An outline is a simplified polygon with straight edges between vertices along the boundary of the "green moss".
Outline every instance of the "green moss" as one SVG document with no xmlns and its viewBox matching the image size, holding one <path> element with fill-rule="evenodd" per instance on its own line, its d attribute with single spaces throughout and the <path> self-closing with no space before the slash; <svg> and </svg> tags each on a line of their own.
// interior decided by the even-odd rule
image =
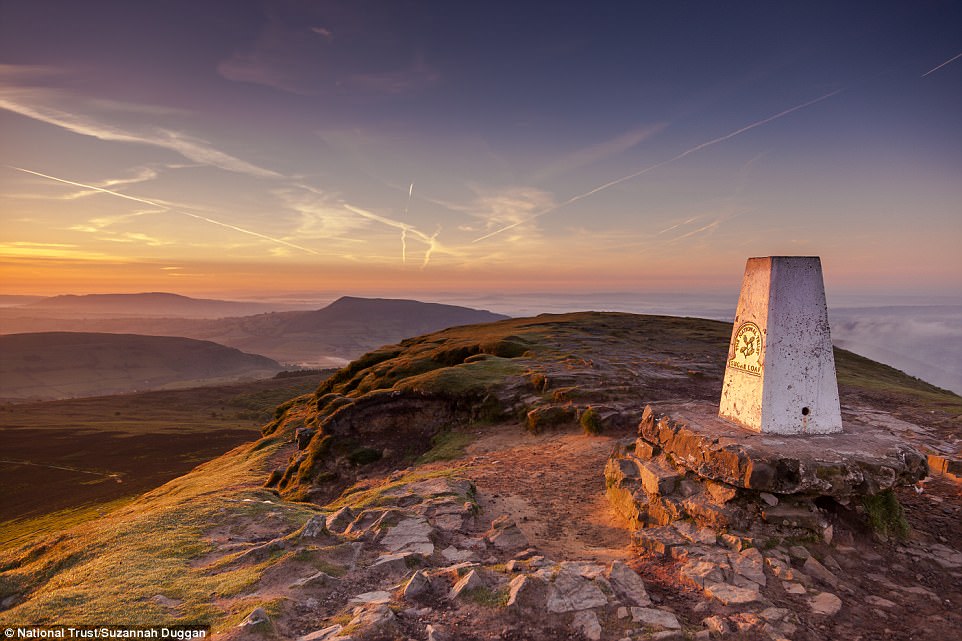
<svg viewBox="0 0 962 641">
<path fill-rule="evenodd" d="M 350 452 L 347 457 L 351 464 L 357 466 L 363 466 L 377 461 L 382 458 L 382 451 L 377 449 L 366 447 L 359 447 Z"/>
<path fill-rule="evenodd" d="M 910 528 L 905 516 L 904 511 L 894 491 L 886 490 L 877 494 L 864 497 L 862 503 L 870 525 L 874 531 L 884 535 L 902 539 L 907 538 Z"/>
<path fill-rule="evenodd" d="M 435 435 L 432 439 L 432 449 L 421 456 L 417 461 L 418 465 L 437 461 L 450 460 L 461 458 L 465 453 L 465 449 L 474 439 L 473 435 L 466 432 L 455 430 L 448 430 Z"/>
<path fill-rule="evenodd" d="M 396 487 L 432 478 L 452 476 L 457 472 L 453 469 L 443 469 L 408 473 L 394 480 L 372 487 L 352 487 L 344 491 L 339 498 L 325 506 L 325 509 L 333 511 L 346 506 L 356 510 L 379 505 L 385 502 L 384 493 Z"/>
<path fill-rule="evenodd" d="M 472 398 L 480 399 L 486 396 L 488 392 L 501 383 L 508 377 L 521 374 L 521 366 L 513 360 L 493 356 L 486 359 L 462 364 L 457 366 L 440 369 L 407 378 L 395 385 L 396 390 L 435 394 L 457 398 Z"/>
<path fill-rule="evenodd" d="M 528 431 L 537 434 L 547 429 L 558 426 L 574 423 L 577 418 L 576 411 L 572 408 L 567 406 L 545 405 L 533 409 L 527 413 L 526 424 Z"/>
<path fill-rule="evenodd" d="M 509 597 L 509 591 L 508 586 L 495 590 L 485 586 L 474 588 L 461 593 L 462 597 L 481 606 L 492 608 L 501 608 L 506 607 Z"/>
<path fill-rule="evenodd" d="M 586 434 L 593 435 L 600 434 L 603 430 L 603 426 L 597 412 L 593 408 L 589 407 L 583 411 L 580 417 L 579 422 Z"/>
</svg>

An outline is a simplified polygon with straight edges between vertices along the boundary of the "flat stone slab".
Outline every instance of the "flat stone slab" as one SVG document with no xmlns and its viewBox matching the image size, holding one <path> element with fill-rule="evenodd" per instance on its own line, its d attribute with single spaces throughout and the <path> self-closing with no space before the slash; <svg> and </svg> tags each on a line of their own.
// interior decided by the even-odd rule
<svg viewBox="0 0 962 641">
<path fill-rule="evenodd" d="M 823 435 L 776 435 L 752 432 L 719 418 L 715 405 L 705 402 L 693 402 L 671 406 L 670 415 L 656 421 L 652 412 L 646 410 L 644 419 L 639 426 L 639 436 L 669 454 L 672 460 L 700 476 L 734 486 L 779 494 L 814 494 L 840 497 L 858 494 L 873 494 L 896 486 L 913 484 L 927 476 L 928 467 L 924 456 L 895 436 L 866 422 L 847 421 L 843 432 Z"/>
</svg>

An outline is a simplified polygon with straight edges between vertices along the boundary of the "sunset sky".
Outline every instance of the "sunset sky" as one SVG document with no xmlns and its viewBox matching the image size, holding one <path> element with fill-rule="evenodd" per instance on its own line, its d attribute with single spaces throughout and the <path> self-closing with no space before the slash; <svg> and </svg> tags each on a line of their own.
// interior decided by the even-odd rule
<svg viewBox="0 0 962 641">
<path fill-rule="evenodd" d="M 962 2 L 537 2 L 0 0 L 0 294 L 32 294 L 159 291 L 234 298 L 324 292 L 386 295 L 460 291 L 716 291 L 737 286 L 748 256 L 788 254 L 820 255 L 833 291 L 962 297 Z"/>
</svg>

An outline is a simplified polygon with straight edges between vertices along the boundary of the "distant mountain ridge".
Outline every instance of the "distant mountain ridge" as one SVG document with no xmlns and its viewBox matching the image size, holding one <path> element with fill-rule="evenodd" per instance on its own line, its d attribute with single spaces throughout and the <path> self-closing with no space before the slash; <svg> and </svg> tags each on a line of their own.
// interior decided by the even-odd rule
<svg viewBox="0 0 962 641">
<path fill-rule="evenodd" d="M 211 341 L 252 353 L 261 354 L 281 362 L 318 366 L 342 365 L 369 350 L 410 337 L 455 326 L 483 323 L 506 319 L 504 315 L 459 306 L 402 299 L 367 298 L 344 296 L 322 309 L 307 311 L 283 311 L 214 319 L 161 317 L 97 314 L 82 318 L 63 315 L 46 315 L 44 307 L 28 306 L 0 310 L 0 331 L 5 334 L 36 331 L 69 331 L 127 333 L 157 336 L 178 336 Z"/>
<path fill-rule="evenodd" d="M 228 382 L 243 379 L 269 378 L 282 369 L 276 361 L 211 342 L 186 338 L 96 333 L 42 332 L 0 336 L 0 399 L 11 400 L 66 398 L 123 393 L 142 390 Z"/>
<path fill-rule="evenodd" d="M 265 303 L 194 298 L 167 292 L 146 292 L 142 293 L 68 295 L 53 296 L 22 305 L 22 309 L 52 311 L 69 314 L 94 314 L 100 316 L 134 316 L 204 318 L 218 318 L 242 316 L 291 309 L 291 305 L 273 305 Z"/>
</svg>

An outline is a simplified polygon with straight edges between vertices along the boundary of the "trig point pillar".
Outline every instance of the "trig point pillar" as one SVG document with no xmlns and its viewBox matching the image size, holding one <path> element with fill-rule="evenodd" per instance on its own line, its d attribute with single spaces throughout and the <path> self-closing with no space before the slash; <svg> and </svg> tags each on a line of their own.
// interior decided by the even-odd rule
<svg viewBox="0 0 962 641">
<path fill-rule="evenodd" d="M 749 259 L 746 266 L 726 365 L 719 416 L 753 431 L 776 434 L 822 434 L 840 432 L 842 427 L 834 358 L 829 326 L 820 259 L 816 257 L 775 256 Z"/>
</svg>

